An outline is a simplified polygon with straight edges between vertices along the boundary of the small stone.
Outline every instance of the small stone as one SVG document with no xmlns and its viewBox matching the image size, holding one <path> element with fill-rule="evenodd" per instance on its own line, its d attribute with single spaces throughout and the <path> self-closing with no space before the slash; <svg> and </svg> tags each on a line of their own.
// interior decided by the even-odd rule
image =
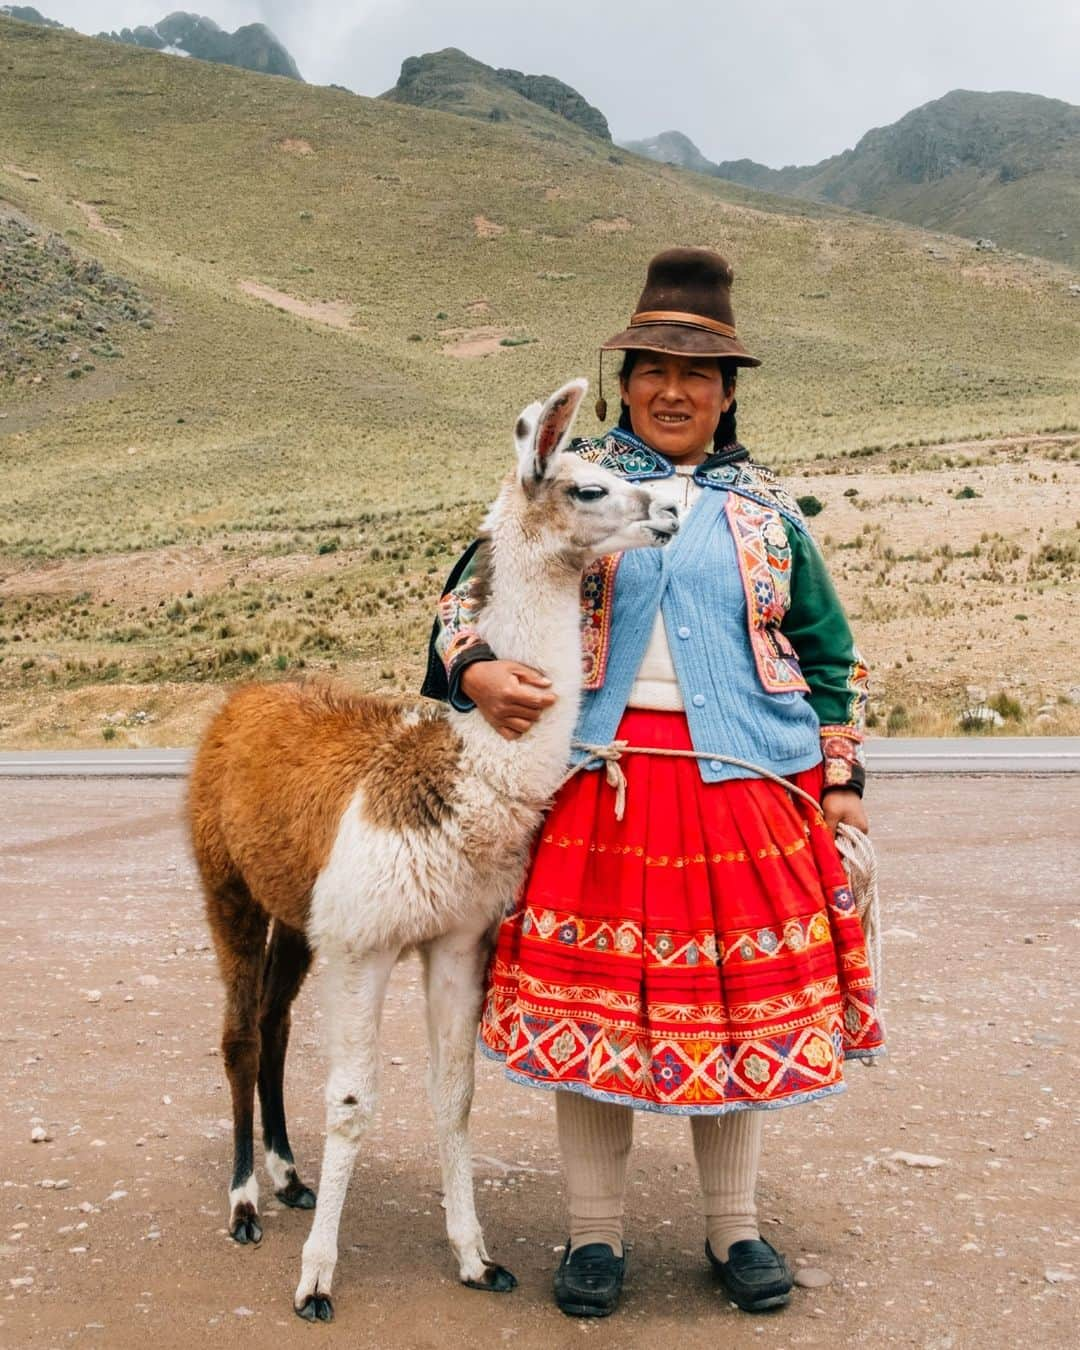
<svg viewBox="0 0 1080 1350">
<path fill-rule="evenodd" d="M 244 1306 L 240 1306 L 232 1310 L 235 1316 L 242 1317 L 249 1317 L 254 1315 L 254 1311 Z"/>
<path fill-rule="evenodd" d="M 398 1066 L 404 1065 L 406 1061 L 403 1057 L 397 1056 L 392 1056 L 389 1061 L 391 1065 Z"/>
<path fill-rule="evenodd" d="M 52 1137 L 43 1126 L 37 1125 L 31 1131 L 31 1141 L 35 1143 L 50 1142 Z"/>
<path fill-rule="evenodd" d="M 100 1003 L 102 995 L 100 990 L 93 989 L 85 991 L 84 997 L 88 1003 L 95 1004 Z"/>
<path fill-rule="evenodd" d="M 817 1267 L 804 1266 L 795 1271 L 794 1280 L 795 1284 L 803 1288 L 812 1289 L 824 1288 L 831 1283 L 832 1277 L 827 1271 Z"/>
<path fill-rule="evenodd" d="M 71 1187 L 71 1181 L 68 1179 L 58 1179 L 53 1184 L 53 1188 L 56 1190 L 64 1190 Z"/>
<path fill-rule="evenodd" d="M 945 1160 L 931 1155 L 923 1155 L 897 1150 L 887 1155 L 889 1161 L 901 1163 L 913 1168 L 928 1169 L 934 1169 L 945 1165 Z"/>
<path fill-rule="evenodd" d="M 1047 1282 L 1052 1284 L 1056 1284 L 1076 1281 L 1077 1275 L 1063 1270 L 1055 1269 L 1046 1269 L 1044 1272 L 1044 1277 Z"/>
<path fill-rule="evenodd" d="M 115 1190 L 106 1197 L 106 1202 L 117 1201 L 127 1197 L 128 1193 L 126 1190 L 120 1189 Z"/>
<path fill-rule="evenodd" d="M 30 1275 L 25 1276 L 9 1278 L 9 1285 L 14 1288 L 28 1288 L 34 1284 L 34 1277 Z"/>
</svg>

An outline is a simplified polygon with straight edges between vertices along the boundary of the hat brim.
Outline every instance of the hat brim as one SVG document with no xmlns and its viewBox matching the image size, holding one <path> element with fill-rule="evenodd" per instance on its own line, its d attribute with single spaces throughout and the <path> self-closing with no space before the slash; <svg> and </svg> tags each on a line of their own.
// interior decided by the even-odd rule
<svg viewBox="0 0 1080 1350">
<path fill-rule="evenodd" d="M 638 325 L 627 329 L 601 344 L 601 350 L 650 350 L 674 355 L 716 357 L 731 361 L 741 366 L 754 367 L 761 365 L 761 361 L 747 352 L 736 339 L 685 324 L 670 324 L 659 323 Z"/>
</svg>

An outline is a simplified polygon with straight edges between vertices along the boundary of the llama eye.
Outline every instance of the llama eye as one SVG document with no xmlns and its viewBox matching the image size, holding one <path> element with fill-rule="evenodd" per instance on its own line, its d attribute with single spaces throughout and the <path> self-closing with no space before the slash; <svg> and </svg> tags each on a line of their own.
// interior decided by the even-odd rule
<svg viewBox="0 0 1080 1350">
<path fill-rule="evenodd" d="M 569 495 L 583 502 L 594 502 L 600 500 L 608 495 L 608 489 L 598 486 L 575 487 L 569 489 Z"/>
</svg>

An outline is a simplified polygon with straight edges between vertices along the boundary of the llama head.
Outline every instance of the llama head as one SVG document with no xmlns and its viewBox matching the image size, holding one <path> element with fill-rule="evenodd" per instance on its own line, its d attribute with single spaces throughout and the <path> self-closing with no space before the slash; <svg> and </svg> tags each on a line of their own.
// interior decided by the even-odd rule
<svg viewBox="0 0 1080 1350">
<path fill-rule="evenodd" d="M 647 492 L 612 472 L 564 450 L 575 415 L 589 385 L 585 379 L 576 379 L 561 387 L 543 403 L 535 402 L 521 412 L 513 432 L 519 466 L 515 481 L 508 489 L 516 488 L 517 519 L 527 535 L 560 561 L 578 570 L 596 557 L 629 549 L 662 546 L 678 529 L 676 509 L 654 502 Z M 489 522 L 493 530 L 510 493 L 504 489 Z"/>
</svg>

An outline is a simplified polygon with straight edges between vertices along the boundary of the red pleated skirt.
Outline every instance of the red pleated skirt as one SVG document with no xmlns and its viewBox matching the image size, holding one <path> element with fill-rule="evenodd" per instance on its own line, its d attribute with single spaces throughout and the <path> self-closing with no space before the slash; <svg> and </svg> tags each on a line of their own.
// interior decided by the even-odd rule
<svg viewBox="0 0 1080 1350">
<path fill-rule="evenodd" d="M 539 833 L 517 906 L 501 925 L 490 967 L 480 1042 L 518 1082 L 573 1091 L 639 1108 L 681 1114 L 783 1106 L 842 1090 L 844 1059 L 872 1057 L 884 1047 L 861 924 L 831 832 L 810 805 L 769 780 L 745 779 L 705 784 L 695 760 L 628 754 L 621 760 L 627 779 L 626 817 L 616 820 L 613 791 L 602 772 L 579 771 L 560 791 Z M 691 742 L 684 714 L 629 709 L 617 732 L 628 744 L 689 749 Z M 821 794 L 820 765 L 791 779 L 816 798 Z"/>
</svg>

